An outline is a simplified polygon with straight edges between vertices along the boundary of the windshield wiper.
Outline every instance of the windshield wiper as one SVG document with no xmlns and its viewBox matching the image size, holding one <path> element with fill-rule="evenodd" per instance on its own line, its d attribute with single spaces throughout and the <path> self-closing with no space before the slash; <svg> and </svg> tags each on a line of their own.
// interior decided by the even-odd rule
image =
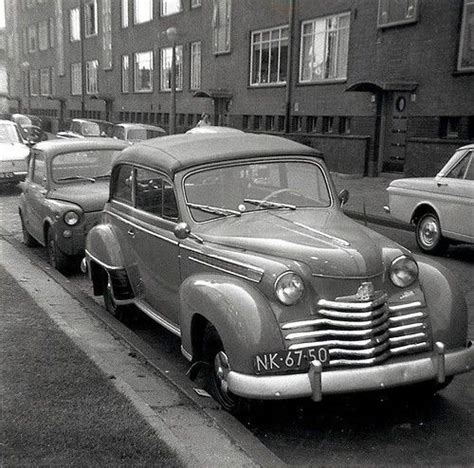
<svg viewBox="0 0 474 468">
<path fill-rule="evenodd" d="M 77 175 L 73 175 L 75 176 L 71 176 L 63 177 L 56 180 L 59 181 L 78 180 L 86 180 L 91 182 L 95 182 L 95 178 Z"/>
<path fill-rule="evenodd" d="M 287 208 L 293 210 L 297 209 L 295 205 L 269 201 L 267 200 L 245 199 L 244 198 L 244 202 L 257 206 L 261 207 L 270 208 Z"/>
<path fill-rule="evenodd" d="M 192 203 L 187 203 L 187 206 L 206 212 L 223 216 L 228 216 L 232 215 L 241 216 L 241 212 L 239 211 L 229 209 L 220 207 L 217 207 Z"/>
<path fill-rule="evenodd" d="M 111 174 L 110 172 L 105 174 L 99 175 L 94 177 L 95 180 L 103 178 L 108 178 L 112 175 Z"/>
</svg>

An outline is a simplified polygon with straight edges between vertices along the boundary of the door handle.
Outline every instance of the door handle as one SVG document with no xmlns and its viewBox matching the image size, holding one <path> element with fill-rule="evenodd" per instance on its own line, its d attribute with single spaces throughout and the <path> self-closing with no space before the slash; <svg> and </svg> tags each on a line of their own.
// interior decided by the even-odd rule
<svg viewBox="0 0 474 468">
<path fill-rule="evenodd" d="M 439 187 L 443 186 L 447 186 L 449 184 L 441 182 L 437 182 L 437 186 Z"/>
<path fill-rule="evenodd" d="M 132 236 L 130 237 L 134 238 L 136 234 L 134 230 L 133 229 L 129 229 L 127 232 L 129 236 Z"/>
</svg>

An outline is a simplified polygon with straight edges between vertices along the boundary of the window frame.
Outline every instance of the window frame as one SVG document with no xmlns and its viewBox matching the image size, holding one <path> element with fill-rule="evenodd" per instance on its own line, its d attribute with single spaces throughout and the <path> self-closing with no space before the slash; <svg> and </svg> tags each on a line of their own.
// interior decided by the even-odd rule
<svg viewBox="0 0 474 468">
<path fill-rule="evenodd" d="M 115 167 L 111 178 L 110 189 L 110 201 L 113 202 L 122 204 L 126 206 L 133 207 L 135 206 L 135 192 L 134 188 L 135 182 L 135 168 L 133 165 L 126 163 L 120 164 Z M 129 168 L 130 172 L 130 200 L 123 198 L 117 198 L 116 193 L 118 178 L 121 172 L 122 168 Z"/>
<path fill-rule="evenodd" d="M 134 25 L 143 24 L 147 23 L 153 20 L 153 0 L 145 0 L 146 1 L 148 1 L 148 12 L 147 18 L 139 21 L 137 16 L 138 10 L 137 6 L 140 5 L 145 5 L 144 0 L 134 0 L 133 1 L 133 23 Z M 146 7 L 141 7 L 144 8 Z"/>
<path fill-rule="evenodd" d="M 472 16 L 474 19 L 474 0 L 464 0 L 463 7 L 462 20 L 460 34 L 458 55 L 457 66 L 457 71 L 465 73 L 473 73 L 474 71 L 474 24 L 468 23 L 468 8 L 472 8 Z M 465 49 L 465 43 L 467 40 L 469 33 L 470 33 L 473 45 L 468 47 L 472 50 L 472 65 L 464 66 L 462 65 L 464 49 Z"/>
<path fill-rule="evenodd" d="M 81 40 L 81 20 L 80 7 L 70 8 L 69 21 L 69 25 L 70 31 L 69 38 L 70 42 L 77 42 Z"/>
<path fill-rule="evenodd" d="M 190 44 L 190 90 L 198 90 L 201 88 L 202 74 L 202 41 L 195 41 Z M 197 52 L 193 49 L 197 48 L 199 50 Z"/>
<path fill-rule="evenodd" d="M 121 28 L 124 29 L 129 27 L 129 0 L 121 0 Z"/>
<path fill-rule="evenodd" d="M 183 1 L 181 0 L 159 0 L 160 8 L 160 17 L 165 17 L 170 16 L 181 13 L 184 10 L 183 5 Z M 166 6 L 170 5 L 175 6 L 171 4 L 174 3 L 178 3 L 180 8 L 176 10 L 169 13 L 166 10 Z"/>
<path fill-rule="evenodd" d="M 89 0 L 84 3 L 84 37 L 87 38 L 93 37 L 98 35 L 98 13 L 97 0 Z M 95 17 L 91 18 L 91 12 L 90 7 L 93 6 L 93 11 Z M 90 21 L 93 20 L 93 22 Z"/>
<path fill-rule="evenodd" d="M 130 54 L 125 54 L 121 56 L 121 92 L 122 94 L 126 94 L 130 93 Z M 126 69 L 125 66 L 125 60 L 123 59 L 126 59 Z"/>
<path fill-rule="evenodd" d="M 40 51 L 44 51 L 48 49 L 49 47 L 49 27 L 48 20 L 43 20 L 38 23 L 38 50 Z"/>
<path fill-rule="evenodd" d="M 29 80 L 30 96 L 39 96 L 40 89 L 39 88 L 39 70 L 30 70 L 29 75 Z"/>
<path fill-rule="evenodd" d="M 82 95 L 82 65 L 80 62 L 70 63 L 70 73 L 71 79 L 70 77 L 71 87 L 71 96 L 77 96 Z"/>
<path fill-rule="evenodd" d="M 286 84 L 286 77 L 287 69 L 283 70 L 285 77 L 284 81 L 280 79 L 281 71 L 282 42 L 286 39 L 286 53 L 287 55 L 286 60 L 288 60 L 289 28 L 287 24 L 278 26 L 254 31 L 251 32 L 250 45 L 250 65 L 249 84 L 251 87 L 274 86 L 282 86 Z M 262 52 L 264 43 L 268 43 L 269 47 L 268 51 L 272 51 L 272 42 L 277 42 L 278 45 L 277 72 L 278 77 L 276 81 L 271 81 L 271 54 L 269 54 L 268 71 L 267 73 L 268 81 L 262 83 L 261 69 L 262 71 L 262 60 L 263 56 Z M 260 44 L 259 74 L 259 78 L 257 82 L 253 82 L 255 44 Z M 278 40 L 272 40 L 272 33 L 276 31 L 279 32 Z M 264 41 L 263 38 L 264 33 L 269 33 L 269 41 Z M 256 35 L 260 35 L 260 41 L 256 43 L 255 38 Z M 281 36 L 286 28 L 286 38 Z"/>
<path fill-rule="evenodd" d="M 164 47 L 160 49 L 160 92 L 171 92 L 171 86 L 167 87 L 165 85 L 170 82 L 168 78 L 167 80 L 166 72 L 171 69 L 171 62 L 168 69 L 164 67 L 165 63 L 172 60 L 172 56 L 168 57 L 164 57 L 164 53 L 167 52 L 172 51 L 172 46 L 168 47 Z M 183 91 L 183 54 L 184 48 L 182 44 L 174 46 L 176 47 L 176 91 Z M 171 71 L 169 71 L 169 75 L 171 75 Z"/>
<path fill-rule="evenodd" d="M 31 24 L 27 26 L 27 32 L 28 46 L 27 48 L 29 53 L 33 53 L 37 51 L 38 49 L 38 33 L 37 29 L 38 29 L 36 24 Z M 32 45 L 32 38 L 34 43 Z"/>
<path fill-rule="evenodd" d="M 379 0 L 378 3 L 377 24 L 377 28 L 382 29 L 401 25 L 410 24 L 418 22 L 419 14 L 419 10 L 420 0 L 406 0 L 407 3 L 405 17 L 404 19 L 399 19 L 391 20 L 389 19 L 385 22 L 381 20 L 381 16 L 383 16 L 383 2 L 388 2 L 388 8 L 390 8 L 390 4 L 394 0 Z M 410 2 L 414 2 L 413 9 L 413 16 L 409 17 L 407 16 L 409 12 L 410 8 Z"/>
<path fill-rule="evenodd" d="M 232 15 L 232 0 L 213 0 L 212 33 L 213 31 L 213 51 L 214 55 L 226 54 L 231 52 L 231 37 Z M 222 30 L 224 33 L 224 47 L 221 48 L 221 41 L 220 39 Z M 225 24 L 221 27 L 220 20 L 221 16 L 225 16 Z M 225 6 L 225 14 L 221 15 L 220 10 L 222 6 Z"/>
<path fill-rule="evenodd" d="M 152 50 L 148 51 L 136 52 L 133 55 L 134 60 L 133 61 L 133 65 L 134 69 L 133 74 L 134 79 L 133 88 L 135 93 L 153 93 L 153 82 L 154 60 L 154 55 Z M 138 56 L 146 54 L 149 54 L 150 58 L 150 66 L 149 70 L 150 74 L 150 84 L 149 88 L 137 88 L 138 79 L 137 60 Z"/>
<path fill-rule="evenodd" d="M 98 94 L 99 83 L 98 82 L 98 76 L 99 62 L 96 58 L 95 60 L 86 61 L 85 66 L 86 64 L 86 95 L 94 95 Z"/>
<path fill-rule="evenodd" d="M 52 86 L 51 80 L 52 76 L 51 69 L 50 67 L 47 67 L 40 69 L 39 73 L 40 87 L 40 95 L 43 96 L 50 96 L 51 94 L 51 84 Z M 47 76 L 47 89 L 44 93 L 43 91 L 43 86 L 45 79 L 44 80 L 46 74 Z"/>
<path fill-rule="evenodd" d="M 338 14 L 324 16 L 306 20 L 301 22 L 300 33 L 300 42 L 298 80 L 298 84 L 306 85 L 307 84 L 315 84 L 333 82 L 342 82 L 347 80 L 351 25 L 351 12 L 346 11 Z M 303 79 L 305 67 L 304 53 L 305 51 L 305 38 L 309 36 L 312 42 L 315 42 L 314 37 L 318 34 L 324 34 L 324 47 L 323 54 L 326 59 L 328 54 L 327 39 L 329 35 L 334 29 L 327 26 L 327 20 L 338 20 L 338 25 L 335 30 L 337 33 L 335 50 L 338 51 L 339 44 L 341 40 L 341 32 L 345 30 L 347 37 L 343 40 L 347 41 L 344 60 L 344 73 L 340 76 L 334 76 L 324 77 L 328 68 L 334 67 L 334 63 L 325 66 L 321 70 L 321 78 L 315 78 Z M 324 32 L 316 33 L 316 24 L 320 21 L 324 21 Z M 342 18 L 348 18 L 348 23 L 347 27 L 340 27 L 339 23 Z M 312 29 L 311 34 L 304 34 L 304 27 L 310 23 Z M 336 63 L 340 62 L 340 59 L 336 54 L 334 60 Z M 324 63 L 324 59 L 321 63 Z"/>
</svg>

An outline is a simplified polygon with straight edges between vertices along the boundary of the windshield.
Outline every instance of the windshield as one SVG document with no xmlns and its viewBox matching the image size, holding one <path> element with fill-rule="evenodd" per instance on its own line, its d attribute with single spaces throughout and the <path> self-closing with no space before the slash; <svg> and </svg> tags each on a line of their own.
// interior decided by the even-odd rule
<svg viewBox="0 0 474 468">
<path fill-rule="evenodd" d="M 15 125 L 11 123 L 0 123 L 0 142 L 7 142 L 16 143 L 21 142 L 21 138 Z"/>
<path fill-rule="evenodd" d="M 94 122 L 86 122 L 82 123 L 82 134 L 85 136 L 95 136 L 99 137 L 101 134 L 100 128 L 98 124 Z"/>
<path fill-rule="evenodd" d="M 96 179 L 108 177 L 110 174 L 112 162 L 121 150 L 100 149 L 89 150 L 77 151 L 60 154 L 54 157 L 51 165 L 53 181 L 61 184 L 82 181 L 86 181 L 95 182 Z"/>
<path fill-rule="evenodd" d="M 287 161 L 283 162 L 261 162 L 226 166 L 200 171 L 189 175 L 184 182 L 184 187 L 187 203 L 190 209 L 194 220 L 200 222 L 220 217 L 261 210 L 280 209 L 296 209 L 300 207 L 328 207 L 330 203 L 330 193 L 321 167 L 315 163 L 299 161 Z"/>
</svg>

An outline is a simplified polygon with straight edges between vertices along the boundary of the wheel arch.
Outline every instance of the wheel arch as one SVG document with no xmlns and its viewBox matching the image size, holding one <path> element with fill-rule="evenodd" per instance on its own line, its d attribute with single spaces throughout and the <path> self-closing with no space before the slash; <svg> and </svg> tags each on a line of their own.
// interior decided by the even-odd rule
<svg viewBox="0 0 474 468">
<path fill-rule="evenodd" d="M 240 372 L 253 373 L 253 357 L 256 353 L 285 348 L 279 325 L 268 300 L 256 286 L 242 279 L 214 273 L 201 273 L 187 278 L 183 283 L 180 290 L 180 315 L 179 320 L 181 331 L 182 348 L 193 357 L 193 361 L 197 361 L 201 357 L 203 332 L 208 323 L 214 327 L 223 343 L 227 355 L 233 369 Z"/>
<path fill-rule="evenodd" d="M 417 206 L 413 212 L 410 222 L 416 225 L 418 221 L 421 217 L 424 214 L 429 212 L 435 214 L 439 221 L 439 215 L 437 210 L 431 203 L 427 202 L 421 202 L 421 203 L 417 205 Z"/>
</svg>

